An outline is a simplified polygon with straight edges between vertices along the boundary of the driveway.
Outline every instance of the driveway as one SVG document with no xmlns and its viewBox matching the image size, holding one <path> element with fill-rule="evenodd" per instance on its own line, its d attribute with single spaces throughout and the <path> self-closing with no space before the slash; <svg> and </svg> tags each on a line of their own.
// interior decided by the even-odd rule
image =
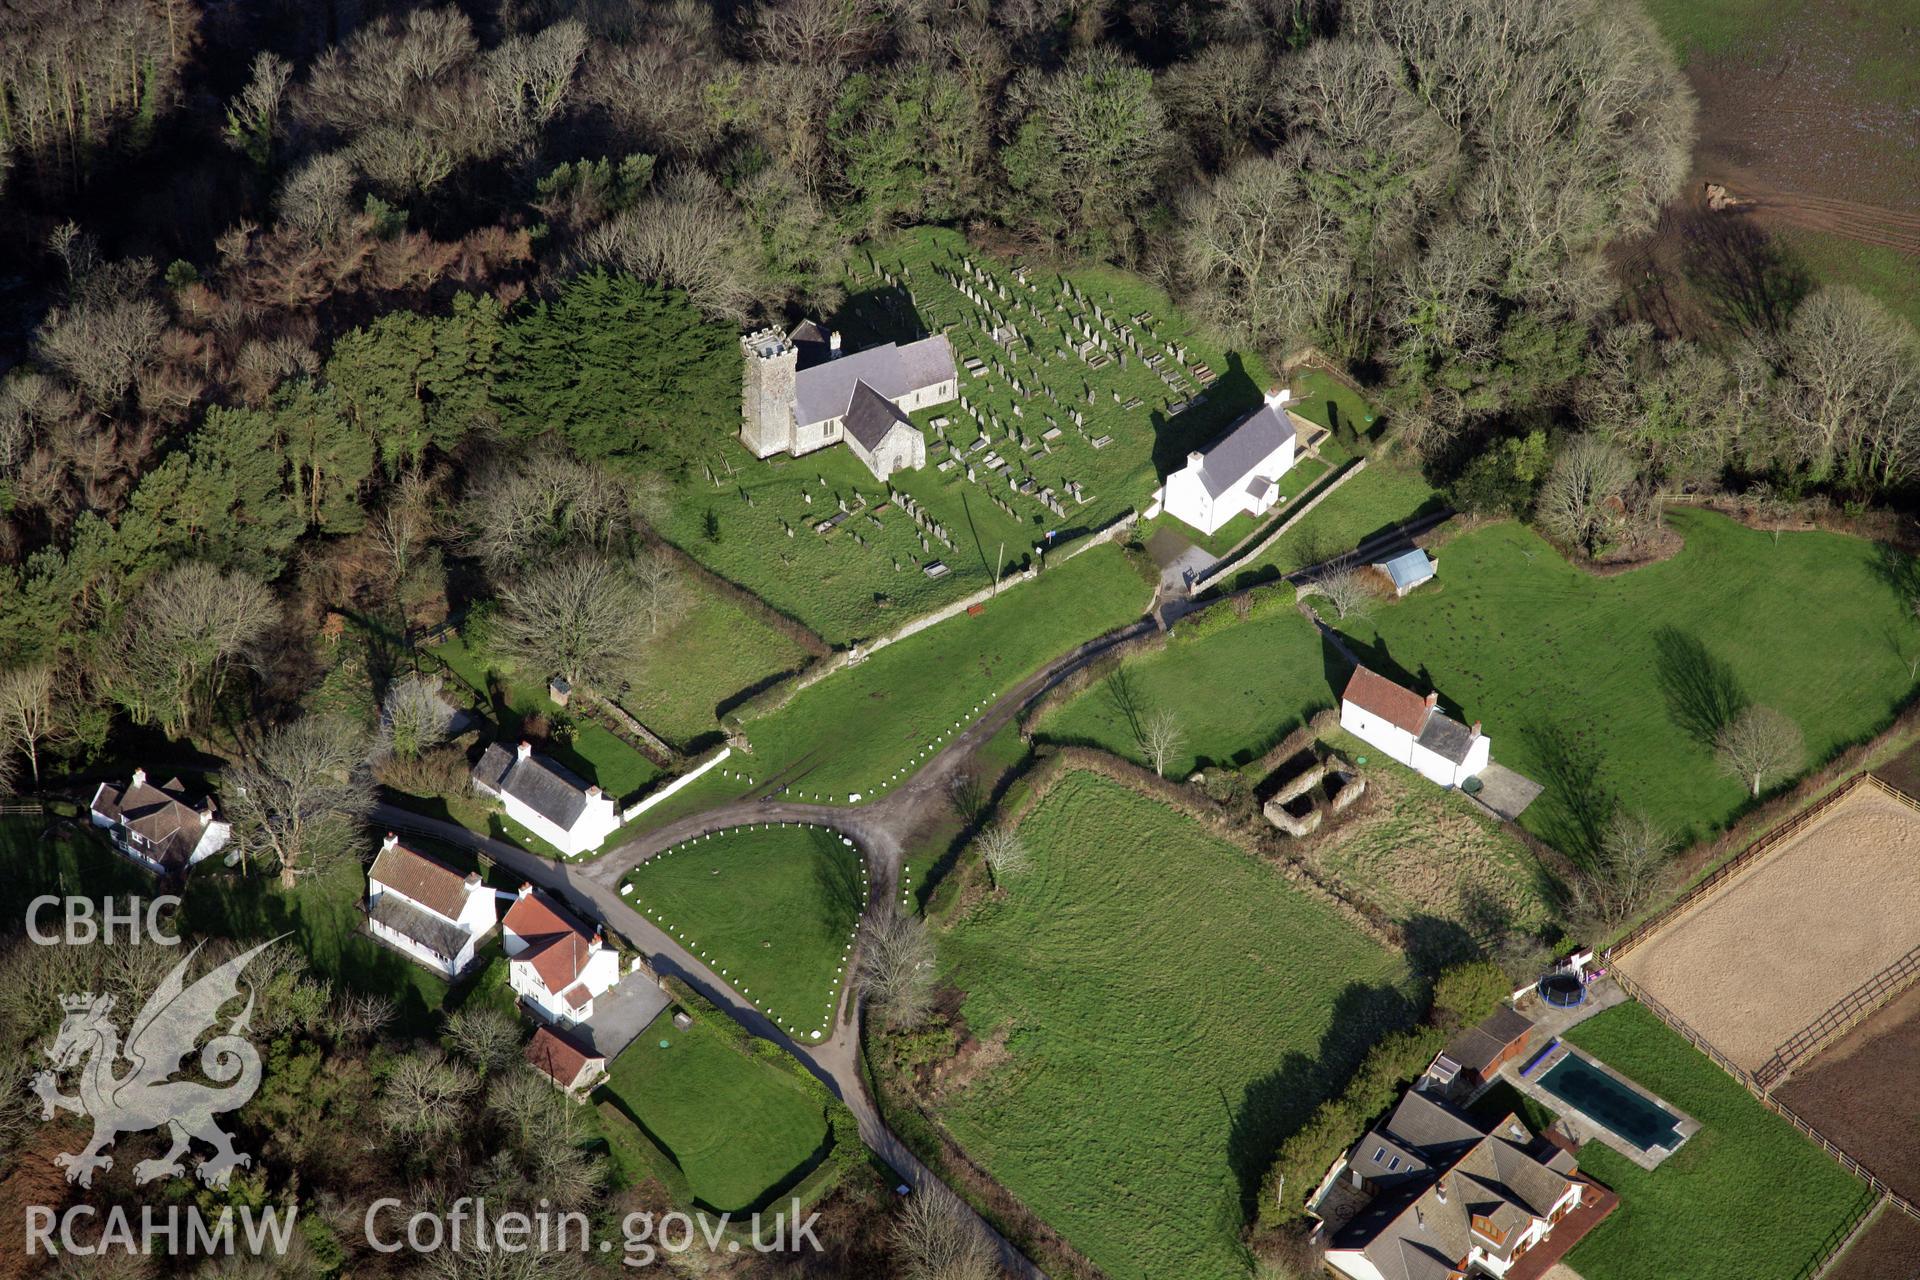
<svg viewBox="0 0 1920 1280">
<path fill-rule="evenodd" d="M 575 1030 L 582 1033 L 594 1051 L 610 1062 L 639 1037 L 646 1029 L 671 1003 L 670 996 L 643 973 L 631 973 L 624 977 L 612 988 L 595 999 L 593 1016 Z"/>
</svg>

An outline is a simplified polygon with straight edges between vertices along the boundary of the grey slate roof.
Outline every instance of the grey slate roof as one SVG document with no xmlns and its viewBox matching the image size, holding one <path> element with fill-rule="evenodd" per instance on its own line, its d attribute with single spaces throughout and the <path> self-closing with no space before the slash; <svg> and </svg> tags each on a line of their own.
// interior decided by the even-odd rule
<svg viewBox="0 0 1920 1280">
<path fill-rule="evenodd" d="M 797 368 L 806 369 L 823 362 L 830 357 L 830 338 L 812 319 L 803 319 L 787 336 L 798 352 Z"/>
<path fill-rule="evenodd" d="M 91 809 L 110 821 L 116 821 L 145 842 L 142 851 L 155 862 L 173 871 L 185 866 L 205 831 L 209 819 L 193 802 L 178 777 L 158 786 L 146 781 L 131 782 L 124 790 L 109 783 L 98 787 Z"/>
<path fill-rule="evenodd" d="M 1204 486 L 1211 497 L 1217 497 L 1243 483 L 1258 464 L 1297 434 L 1284 413 L 1264 403 L 1212 444 L 1202 455 L 1201 476 Z"/>
<path fill-rule="evenodd" d="M 957 377 L 951 346 L 945 335 L 934 335 L 904 346 L 888 343 L 799 370 L 794 385 L 796 421 L 803 426 L 840 417 L 848 413 L 856 383 L 865 382 L 889 401 Z"/>
<path fill-rule="evenodd" d="M 855 386 L 844 422 L 846 433 L 855 440 L 870 454 L 878 448 L 895 425 L 910 425 L 908 418 L 895 404 L 863 381 Z"/>
<path fill-rule="evenodd" d="M 489 745 L 473 772 L 473 779 L 486 791 L 516 799 L 564 830 L 570 830 L 586 808 L 586 784 L 567 770 L 536 754 L 523 761 L 511 750 L 497 742 Z"/>
<path fill-rule="evenodd" d="M 1417 740 L 1421 746 L 1455 764 L 1463 763 L 1475 738 L 1474 732 L 1468 727 L 1436 710 L 1429 717 Z"/>
<path fill-rule="evenodd" d="M 430 952 L 451 963 L 468 940 L 466 931 L 404 901 L 395 895 L 384 893 L 375 898 L 369 913 L 372 919 L 415 942 Z"/>
</svg>

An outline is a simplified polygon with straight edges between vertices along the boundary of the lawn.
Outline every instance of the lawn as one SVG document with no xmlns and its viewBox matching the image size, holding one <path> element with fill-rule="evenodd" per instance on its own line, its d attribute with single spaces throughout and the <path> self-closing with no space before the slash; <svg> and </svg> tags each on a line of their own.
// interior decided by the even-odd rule
<svg viewBox="0 0 1920 1280">
<path fill-rule="evenodd" d="M 13 928 L 23 927 L 30 902 L 43 894 L 88 896 L 98 905 L 105 899 L 150 898 L 158 892 L 155 878 L 113 851 L 103 835 L 93 834 L 83 819 L 56 819 L 46 816 L 0 815 L 0 863 L 7 871 L 0 879 L 0 909 Z M 41 916 L 41 930 L 59 930 L 57 907 Z"/>
<path fill-rule="evenodd" d="M 718 737 L 721 707 L 773 677 L 802 667 L 808 655 L 796 642 L 696 580 L 686 579 L 687 608 L 664 632 L 647 640 L 623 674 L 628 686 L 621 696 L 622 705 L 653 732 L 680 748 Z"/>
<path fill-rule="evenodd" d="M 1359 545 L 1365 539 L 1442 508 L 1445 500 L 1418 472 L 1386 459 L 1374 459 L 1359 474 L 1352 476 L 1295 527 L 1256 557 L 1235 565 L 1220 579 L 1224 589 L 1233 590 L 1287 574 L 1334 557 Z"/>
<path fill-rule="evenodd" d="M 1632 1003 L 1604 1011 L 1570 1031 L 1566 1038 L 1699 1120 L 1703 1128 L 1659 1168 L 1649 1173 L 1596 1142 L 1581 1149 L 1580 1166 L 1621 1196 L 1620 1208 L 1571 1251 L 1565 1261 L 1589 1280 L 1801 1280 L 1807 1265 L 1823 1255 L 1833 1236 L 1869 1205 L 1864 1186 L 1646 1010 Z"/>
<path fill-rule="evenodd" d="M 1548 790 L 1522 815 L 1525 826 L 1575 856 L 1589 851 L 1615 804 L 1648 813 L 1688 841 L 1727 823 L 1747 802 L 1743 785 L 1719 772 L 1711 744 L 1715 728 L 1743 703 L 1767 705 L 1793 718 L 1804 734 L 1809 765 L 1878 730 L 1914 687 L 1907 660 L 1920 649 L 1906 594 L 1889 583 L 1911 570 L 1905 556 L 1890 564 L 1865 540 L 1821 532 L 1785 533 L 1778 540 L 1711 513 L 1679 509 L 1669 519 L 1686 546 L 1667 561 L 1600 578 L 1573 567 L 1530 530 L 1509 522 L 1462 535 L 1438 550 L 1439 581 L 1362 619 L 1340 624 L 1368 665 L 1417 689 L 1433 689 L 1464 721 L 1483 720 L 1496 759 L 1545 784 Z"/>
<path fill-rule="evenodd" d="M 941 1116 L 972 1158 L 1115 1280 L 1176 1275 L 1191 1280 L 1246 1276 L 1252 1268 L 1239 1236 L 1274 1145 L 1341 1083 L 1370 1043 L 1414 1015 L 1407 966 L 1324 904 L 1176 812 L 1100 776 L 1073 772 L 1060 779 L 1020 826 L 1036 863 L 1006 894 L 978 905 L 941 939 L 943 977 L 966 993 L 962 1015 L 982 1044 L 978 1079 L 941 1103 Z"/>
<path fill-rule="evenodd" d="M 1118 670 L 1043 718 L 1035 727 L 1036 735 L 1049 740 L 1095 745 L 1146 765 L 1139 732 L 1160 710 L 1173 712 L 1185 740 L 1168 767 L 1169 776 L 1182 777 L 1207 764 L 1242 764 L 1258 756 L 1320 709 L 1337 705 L 1326 666 L 1344 661 L 1327 653 L 1319 632 L 1290 605 L 1266 616 L 1201 635 L 1185 624 L 1177 626 L 1164 649 L 1132 655 Z"/>
<path fill-rule="evenodd" d="M 636 867 L 627 878 L 633 906 L 672 932 L 763 1011 L 800 1036 L 829 1025 L 839 995 L 844 955 L 867 897 L 860 854 L 834 832 L 818 827 L 759 826 L 735 829 L 674 848 Z"/>
<path fill-rule="evenodd" d="M 1035 267 L 1027 285 L 954 232 L 920 228 L 872 245 L 857 255 L 845 305 L 825 322 L 843 333 L 849 350 L 946 331 L 959 361 L 986 360 L 980 374 L 961 371 L 959 400 L 914 414 L 929 443 L 928 466 L 892 479 L 946 530 L 951 546 L 928 540 L 898 506 L 879 511 L 887 490 L 843 447 L 760 461 L 733 447 L 711 473 L 691 476 L 678 489 L 661 529 L 678 546 L 838 644 L 875 637 L 918 614 L 990 583 L 998 566 L 1023 566 L 1056 531 L 1055 546 L 1144 504 L 1161 476 L 1258 402 L 1266 371 L 1256 358 L 1225 351 L 1194 329 L 1159 290 L 1124 272 L 1096 268 L 1068 274 L 1076 296 L 1064 295 L 1058 274 Z M 1026 338 L 1012 354 L 980 330 L 977 307 L 946 279 L 966 261 L 988 274 L 1009 296 L 987 295 Z M 1065 348 L 1061 326 L 1082 315 L 1099 329 L 1093 306 L 1105 316 L 1111 352 L 1123 352 L 1123 329 L 1139 347 L 1123 366 L 1112 356 L 1097 370 Z M 1203 365 L 1217 376 L 1200 401 L 1169 417 L 1169 410 L 1201 392 L 1194 368 Z M 829 534 L 813 533 L 812 524 L 839 511 L 844 500 L 853 514 Z M 983 434 L 1011 466 L 1003 477 L 987 467 Z M 1064 515 L 1041 505 L 1045 488 L 1060 496 Z M 1147 358 L 1181 379 L 1178 390 L 1164 383 Z M 1165 354 L 1175 344 L 1189 353 L 1186 369 Z M 922 570 L 936 560 L 947 572 L 931 579 Z M 1080 501 L 1067 492 L 1068 481 L 1081 485 Z M 1031 478 L 1030 493 L 1013 487 Z"/>
<path fill-rule="evenodd" d="M 644 790 L 662 771 L 645 756 L 606 727 L 584 706 L 563 710 L 549 699 L 545 677 L 528 677 L 462 636 L 453 636 L 428 651 L 456 677 L 449 692 L 456 697 L 465 696 L 498 726 L 500 740 L 510 743 L 518 739 L 528 717 L 540 716 L 551 726 L 568 725 L 571 737 L 548 734 L 540 752 L 609 794 L 624 801 Z"/>
<path fill-rule="evenodd" d="M 684 1033 L 663 1020 L 661 1035 L 644 1035 L 614 1061 L 600 1095 L 608 1098 L 679 1165 L 697 1206 L 716 1212 L 750 1211 L 771 1202 L 823 1156 L 830 1137 L 825 1113 L 800 1082 L 770 1063 L 757 1060 L 736 1045 L 729 1031 L 702 1019 Z"/>
<path fill-rule="evenodd" d="M 790 786 L 793 798 L 845 802 L 853 793 L 869 799 L 904 780 L 976 710 L 1074 646 L 1139 618 L 1149 598 L 1149 589 L 1118 547 L 1098 546 L 983 605 L 980 614 L 958 616 L 890 646 L 804 690 L 783 708 L 745 726 L 754 754 L 740 762 L 760 780 Z"/>
<path fill-rule="evenodd" d="M 1852 285 L 1867 293 L 1920 329 L 1920 274 L 1909 257 L 1890 247 L 1866 244 L 1835 234 L 1798 228 L 1783 228 L 1778 233 L 1778 238 L 1815 278 L 1828 282 Z"/>
</svg>

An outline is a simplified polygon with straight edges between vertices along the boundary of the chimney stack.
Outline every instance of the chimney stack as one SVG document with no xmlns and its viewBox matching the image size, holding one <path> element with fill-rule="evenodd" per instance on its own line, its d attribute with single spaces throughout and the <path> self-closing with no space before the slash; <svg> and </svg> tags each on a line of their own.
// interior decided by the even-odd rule
<svg viewBox="0 0 1920 1280">
<path fill-rule="evenodd" d="M 385 836 L 381 846 L 382 852 L 394 849 L 398 843 L 397 833 L 389 831 Z"/>
<path fill-rule="evenodd" d="M 1277 410 L 1285 407 L 1292 398 L 1290 389 L 1277 383 L 1268 388 L 1264 396 L 1265 404 Z"/>
<path fill-rule="evenodd" d="M 1472 725 L 1472 735 L 1477 738 L 1482 734 L 1482 722 L 1476 720 Z"/>
<path fill-rule="evenodd" d="M 517 891 L 517 897 L 520 899 L 526 899 L 533 893 L 533 887 L 530 881 L 524 881 Z"/>
<path fill-rule="evenodd" d="M 830 332 L 828 339 L 829 351 L 829 359 L 841 356 L 843 348 L 842 336 L 838 329 Z"/>
<path fill-rule="evenodd" d="M 1435 708 L 1437 704 L 1437 692 L 1429 692 L 1424 699 L 1426 707 L 1430 710 Z"/>
<path fill-rule="evenodd" d="M 464 879 L 463 883 L 466 889 L 471 890 L 479 888 L 482 882 L 481 878 L 478 872 L 470 872 Z"/>
<path fill-rule="evenodd" d="M 532 747 L 530 741 L 523 739 L 518 743 L 517 752 L 517 759 L 524 761 L 529 759 L 532 753 Z"/>
<path fill-rule="evenodd" d="M 1204 461 L 1204 454 L 1198 451 L 1192 451 L 1187 456 L 1187 462 L 1190 467 L 1198 467 L 1202 465 Z"/>
<path fill-rule="evenodd" d="M 601 794 L 601 788 L 597 785 L 590 785 L 586 790 L 586 795 L 589 800 L 596 800 L 600 798 Z"/>
<path fill-rule="evenodd" d="M 602 930 L 596 926 L 589 941 L 589 954 L 596 954 L 605 947 Z"/>
<path fill-rule="evenodd" d="M 147 776 L 146 771 L 142 768 L 136 767 L 132 773 L 131 786 L 137 788 L 144 785 L 147 780 Z"/>
</svg>

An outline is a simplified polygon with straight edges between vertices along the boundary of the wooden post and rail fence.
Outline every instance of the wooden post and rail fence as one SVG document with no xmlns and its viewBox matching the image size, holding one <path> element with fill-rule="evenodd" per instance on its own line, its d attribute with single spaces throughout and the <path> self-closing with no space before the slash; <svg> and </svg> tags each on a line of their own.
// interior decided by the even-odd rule
<svg viewBox="0 0 1920 1280">
<path fill-rule="evenodd" d="M 1741 1084 L 1764 1106 L 1790 1123 L 1856 1177 L 1902 1212 L 1920 1222 L 1920 1208 L 1771 1093 L 1771 1088 L 1792 1064 L 1883 1005 L 1888 994 L 1920 978 L 1920 947 L 1862 985 L 1796 1035 L 1758 1071 L 1750 1071 L 1736 1063 L 1618 967 L 1626 953 L 1785 840 L 1802 831 L 1841 799 L 1863 786 L 1877 790 L 1920 812 L 1920 802 L 1865 772 L 1769 832 L 1691 888 L 1667 908 L 1633 930 L 1606 952 L 1608 974 L 1631 996 Z"/>
</svg>

